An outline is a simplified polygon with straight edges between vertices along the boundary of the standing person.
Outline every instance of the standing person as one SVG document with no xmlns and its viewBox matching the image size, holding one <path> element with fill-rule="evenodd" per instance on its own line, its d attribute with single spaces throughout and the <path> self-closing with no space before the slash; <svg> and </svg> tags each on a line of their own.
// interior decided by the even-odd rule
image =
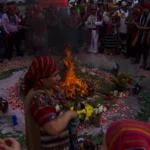
<svg viewBox="0 0 150 150">
<path fill-rule="evenodd" d="M 104 25 L 100 26 L 99 33 L 99 49 L 100 53 L 103 53 L 104 51 L 104 30 L 103 26 Z M 101 4 L 98 4 L 98 13 L 100 17 L 100 20 L 104 19 L 103 18 L 106 14 L 105 7 L 103 3 L 99 3 Z M 108 14 L 109 16 L 109 13 Z"/>
<path fill-rule="evenodd" d="M 48 39 L 47 30 L 46 21 L 44 16 L 42 12 L 42 10 L 39 6 L 35 5 L 34 10 L 34 12 L 35 16 L 34 21 L 32 25 L 33 29 L 33 44 L 36 52 L 34 53 L 36 53 L 36 57 L 45 56 L 49 55 L 48 54 Z"/>
<path fill-rule="evenodd" d="M 142 10 L 143 8 L 141 7 L 137 8 L 139 7 L 134 7 L 132 10 L 132 11 L 128 17 L 126 18 L 125 22 L 127 25 L 127 34 L 128 32 L 127 37 L 127 51 L 126 56 L 127 58 L 131 58 L 131 61 L 135 61 L 136 52 L 136 48 L 135 45 L 133 45 L 134 38 L 136 37 L 138 30 L 135 25 L 134 23 L 133 25 L 133 20 L 136 22 L 138 22 L 139 18 L 141 15 Z"/>
<path fill-rule="evenodd" d="M 30 150 L 77 150 L 76 138 L 74 137 L 70 126 L 72 121 L 76 121 L 77 116 L 77 112 L 69 110 L 63 113 L 64 103 L 64 98 L 59 89 L 58 84 L 60 80 L 59 71 L 55 61 L 50 57 L 44 56 L 38 58 L 33 61 L 26 74 L 24 78 L 24 84 L 25 88 L 24 92 L 26 97 L 24 102 L 25 114 L 26 139 L 27 143 L 27 149 Z"/>
<path fill-rule="evenodd" d="M 109 8 L 109 16 L 107 15 L 106 14 L 103 18 L 104 22 L 103 20 L 104 24 L 103 22 L 104 29 L 103 27 L 104 31 L 104 42 L 105 52 L 107 55 L 111 55 L 116 53 L 117 39 L 117 34 L 118 36 L 117 29 L 117 28 L 119 24 L 120 19 L 119 16 L 115 15 L 114 16 L 114 12 L 112 8 Z"/>
<path fill-rule="evenodd" d="M 77 2 L 76 9 L 77 13 L 81 16 L 81 19 L 84 15 L 84 13 L 85 13 L 83 0 L 78 0 Z"/>
<path fill-rule="evenodd" d="M 127 40 L 126 42 L 127 34 L 127 26 L 125 22 L 125 21 L 129 14 L 127 4 L 127 2 L 123 1 L 122 1 L 121 5 L 121 9 L 118 10 L 117 13 L 121 14 L 120 24 L 119 29 L 119 35 L 121 47 L 122 52 L 123 52 L 125 55 L 127 50 L 126 46 Z"/>
<path fill-rule="evenodd" d="M 33 35 L 33 24 L 35 16 L 34 17 L 33 7 L 34 6 L 30 5 L 26 8 L 24 21 L 25 25 L 27 28 L 25 32 L 25 42 L 26 52 L 30 55 L 35 55 L 35 53 L 33 45 L 33 39 L 32 41 Z"/>
<path fill-rule="evenodd" d="M 79 27 L 81 26 L 82 22 L 82 20 L 79 14 L 77 14 L 75 6 L 74 8 L 73 6 L 70 10 L 70 15 L 68 16 L 66 24 L 68 29 L 68 34 L 67 32 L 68 36 L 67 34 L 68 38 L 68 44 L 72 47 L 72 51 L 74 52 L 78 52 L 79 45 L 78 40 L 78 36 L 77 38 Z"/>
<path fill-rule="evenodd" d="M 63 29 L 64 31 L 63 24 L 62 25 L 63 21 L 63 20 L 65 16 L 62 16 L 65 14 L 61 14 L 58 9 L 58 8 L 52 5 L 50 5 L 47 11 L 46 16 L 47 25 L 48 31 L 48 43 L 50 50 L 51 53 L 54 53 L 58 55 L 58 54 L 62 54 L 62 50 L 63 50 L 65 46 L 64 47 L 65 43 L 65 39 L 63 35 Z"/>
<path fill-rule="evenodd" d="M 84 29 L 85 25 L 83 19 L 85 12 L 85 5 L 83 1 L 84 0 L 78 0 L 76 7 L 76 10 L 77 12 L 80 16 L 82 20 L 82 23 L 80 27 L 78 28 L 77 35 L 79 46 L 80 47 L 82 47 L 84 43 Z"/>
<path fill-rule="evenodd" d="M 14 5 L 10 5 L 6 8 L 8 9 L 7 13 L 4 14 L 2 18 L 2 22 L 5 33 L 7 37 L 8 42 L 7 40 L 6 51 L 6 57 L 10 60 L 12 57 L 13 51 L 13 47 L 15 43 L 17 54 L 17 56 L 22 56 L 20 49 L 20 36 L 18 30 L 19 19 L 18 18 L 16 14 L 15 16 L 16 11 L 16 7 Z"/>
<path fill-rule="evenodd" d="M 143 55 L 143 61 L 141 66 L 143 69 L 147 69 L 147 62 L 149 50 L 149 46 L 147 42 L 148 34 L 149 29 L 150 31 L 150 5 L 146 3 L 145 3 L 141 6 L 144 6 L 143 10 L 143 14 L 141 16 L 139 20 L 139 23 L 134 22 L 134 23 L 136 26 L 138 30 L 138 34 L 136 40 L 136 49 L 137 53 L 136 55 L 136 59 L 135 63 L 140 63 L 141 55 Z"/>
<path fill-rule="evenodd" d="M 90 15 L 88 17 L 86 22 L 85 22 L 87 27 L 86 36 L 86 43 L 88 47 L 88 52 L 91 53 L 97 53 L 98 51 L 98 46 L 99 30 L 99 25 L 101 25 L 101 23 L 99 15 L 97 13 L 97 7 L 94 5 L 93 4 L 90 8 Z"/>
<path fill-rule="evenodd" d="M 0 63 L 4 62 L 3 61 L 4 55 L 4 32 L 2 22 L 2 18 L 4 10 L 4 5 L 2 4 L 0 4 Z"/>
</svg>

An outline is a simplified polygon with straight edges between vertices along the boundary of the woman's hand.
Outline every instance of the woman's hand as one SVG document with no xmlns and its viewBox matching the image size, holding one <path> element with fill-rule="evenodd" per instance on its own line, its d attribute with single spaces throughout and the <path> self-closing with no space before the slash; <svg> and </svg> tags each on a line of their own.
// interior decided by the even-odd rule
<svg viewBox="0 0 150 150">
<path fill-rule="evenodd" d="M 138 22 L 137 24 L 133 19 L 132 23 L 138 28 L 139 28 Z"/>
<path fill-rule="evenodd" d="M 0 150 L 21 150 L 20 145 L 14 138 L 6 138 L 8 139 L 4 139 L 4 140 L 6 144 L 1 144 L 0 146 Z"/>
<path fill-rule="evenodd" d="M 78 117 L 78 115 L 76 111 L 70 110 L 68 111 L 67 112 L 71 119 L 77 119 Z"/>
<path fill-rule="evenodd" d="M 59 134 L 67 128 L 69 123 L 70 123 L 71 120 L 78 118 L 77 112 L 72 110 L 69 110 L 62 115 L 58 117 L 51 121 L 50 121 L 43 126 L 43 130 L 47 133 L 51 135 L 57 135 Z"/>
</svg>

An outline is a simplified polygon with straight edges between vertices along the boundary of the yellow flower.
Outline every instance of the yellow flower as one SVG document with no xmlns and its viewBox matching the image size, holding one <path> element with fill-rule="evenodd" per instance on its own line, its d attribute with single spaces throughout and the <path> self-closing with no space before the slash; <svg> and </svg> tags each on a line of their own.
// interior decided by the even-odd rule
<svg viewBox="0 0 150 150">
<path fill-rule="evenodd" d="M 80 119 L 84 119 L 83 117 L 85 114 L 85 120 L 89 120 L 93 113 L 94 109 L 91 105 L 87 104 L 85 104 L 85 109 L 79 110 L 78 109 L 77 113 Z M 72 110 L 75 108 L 73 107 L 69 108 Z"/>
<path fill-rule="evenodd" d="M 50 95 L 53 95 L 54 94 L 52 89 L 48 91 Z"/>
<path fill-rule="evenodd" d="M 118 16 L 121 17 L 122 16 L 121 13 L 118 13 Z"/>
</svg>

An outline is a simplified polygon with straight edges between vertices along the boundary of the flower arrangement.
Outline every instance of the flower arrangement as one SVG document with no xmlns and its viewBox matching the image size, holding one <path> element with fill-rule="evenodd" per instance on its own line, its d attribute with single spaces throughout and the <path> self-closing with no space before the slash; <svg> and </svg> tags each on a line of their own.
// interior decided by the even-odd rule
<svg viewBox="0 0 150 150">
<path fill-rule="evenodd" d="M 109 108 L 110 110 L 110 105 L 108 104 L 104 106 L 105 105 L 98 104 L 96 108 L 94 108 L 93 115 L 94 116 L 95 116 L 93 119 L 93 124 L 96 126 L 100 127 L 103 120 L 102 115 L 102 114 L 108 110 Z"/>
<path fill-rule="evenodd" d="M 131 85 L 133 80 L 130 76 L 126 75 L 123 73 L 118 72 L 115 77 L 114 76 L 112 80 L 114 84 L 115 83 L 116 86 L 118 91 L 123 91 L 128 87 L 126 86 Z"/>
<path fill-rule="evenodd" d="M 125 92 L 119 92 L 118 90 L 114 90 L 114 91 L 106 93 L 105 98 L 107 100 L 114 100 L 116 98 L 122 98 L 127 96 L 129 94 Z"/>
<path fill-rule="evenodd" d="M 85 121 L 91 120 L 89 119 L 92 117 L 94 109 L 91 105 L 87 104 L 86 103 L 84 109 L 78 110 L 77 109 L 77 113 L 78 115 L 80 120 Z M 74 107 L 69 108 L 72 110 L 74 110 Z"/>
<path fill-rule="evenodd" d="M 99 103 L 95 109 L 94 107 L 93 115 L 99 115 L 107 110 L 108 109 L 104 106 L 100 104 Z"/>
</svg>

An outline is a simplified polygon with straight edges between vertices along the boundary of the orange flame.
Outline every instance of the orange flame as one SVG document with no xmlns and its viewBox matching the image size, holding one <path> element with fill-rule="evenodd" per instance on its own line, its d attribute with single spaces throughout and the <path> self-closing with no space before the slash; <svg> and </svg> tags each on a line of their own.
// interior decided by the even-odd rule
<svg viewBox="0 0 150 150">
<path fill-rule="evenodd" d="M 66 77 L 65 76 L 65 81 L 61 83 L 62 92 L 66 95 L 66 97 L 73 99 L 77 98 L 77 96 L 81 96 L 81 97 L 85 95 L 86 93 L 87 95 L 87 91 L 88 87 L 87 84 L 82 81 L 79 79 L 77 77 L 75 73 L 75 68 L 74 64 L 72 60 L 71 53 L 69 49 L 66 49 L 66 56 L 64 60 L 64 63 L 67 68 Z"/>
</svg>

